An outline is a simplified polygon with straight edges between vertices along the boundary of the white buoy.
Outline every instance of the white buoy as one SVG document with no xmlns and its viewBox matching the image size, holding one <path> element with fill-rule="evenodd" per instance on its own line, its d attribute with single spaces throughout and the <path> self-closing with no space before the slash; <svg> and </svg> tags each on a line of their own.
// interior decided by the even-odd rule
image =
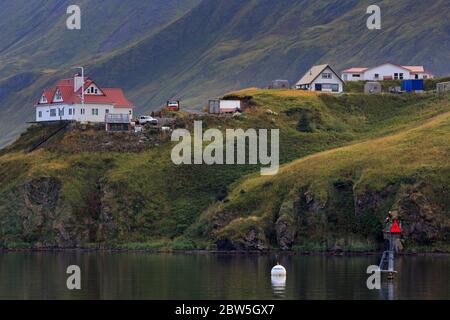
<svg viewBox="0 0 450 320">
<path fill-rule="evenodd" d="M 284 296 L 286 287 L 286 270 L 282 265 L 278 264 L 272 268 L 271 273 L 271 281 L 273 290 L 275 295 L 282 297 Z"/>
<path fill-rule="evenodd" d="M 274 289 L 279 290 L 284 290 L 286 285 L 286 276 L 271 276 L 271 282 Z"/>
<path fill-rule="evenodd" d="M 272 268 L 271 272 L 271 276 L 274 277 L 286 277 L 286 269 L 281 265 L 278 264 Z"/>
</svg>

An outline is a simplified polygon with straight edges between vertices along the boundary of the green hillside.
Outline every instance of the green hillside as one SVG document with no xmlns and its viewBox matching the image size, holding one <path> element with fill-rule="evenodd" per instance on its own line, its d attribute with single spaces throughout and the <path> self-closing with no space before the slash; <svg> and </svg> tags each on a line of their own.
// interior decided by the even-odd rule
<svg viewBox="0 0 450 320">
<path fill-rule="evenodd" d="M 252 249 L 268 248 L 272 246 L 306 251 L 313 250 L 325 250 L 336 247 L 342 250 L 372 250 L 377 248 L 382 240 L 383 221 L 389 210 L 398 209 L 404 226 L 403 232 L 404 244 L 409 249 L 415 250 L 417 246 L 448 248 L 450 222 L 449 217 L 450 199 L 449 194 L 450 168 L 448 161 L 450 150 L 448 146 L 450 125 L 450 112 L 446 112 L 417 127 L 389 136 L 316 154 L 293 162 L 283 167 L 276 177 L 255 177 L 246 179 L 234 185 L 227 202 L 215 205 L 202 216 L 193 233 L 216 240 L 223 248 Z"/>
<path fill-rule="evenodd" d="M 447 163 L 450 107 L 448 96 L 424 95 L 380 95 L 346 94 L 338 96 L 318 95 L 303 92 L 249 89 L 230 94 L 246 97 L 249 106 L 242 118 L 227 118 L 208 116 L 182 116 L 181 123 L 192 129 L 192 120 L 203 120 L 205 128 L 280 128 L 280 160 L 284 165 L 277 176 L 260 178 L 258 166 L 232 165 L 189 165 L 175 166 L 169 158 L 173 144 L 157 135 L 144 138 L 126 134 L 112 135 L 79 127 L 60 132 L 47 143 L 30 152 L 40 138 L 49 134 L 54 128 L 33 126 L 12 145 L 0 152 L 0 237 L 3 247 L 50 247 L 183 248 L 257 249 L 274 248 L 310 250 L 315 248 L 327 249 L 337 244 L 351 250 L 371 249 L 380 243 L 380 227 L 387 210 L 397 205 L 406 211 L 404 226 L 421 232 L 405 232 L 407 248 L 426 246 L 437 248 L 448 246 L 449 171 Z"/>
<path fill-rule="evenodd" d="M 449 12 L 447 0 L 438 0 L 430 2 L 412 2 L 408 0 L 388 0 L 376 1 L 382 10 L 382 30 L 370 32 L 366 27 L 366 8 L 374 1 L 342 0 L 281 0 L 277 1 L 259 0 L 242 1 L 234 0 L 109 1 L 107 7 L 103 2 L 79 1 L 83 11 L 84 27 L 80 32 L 68 32 L 65 28 L 65 9 L 70 1 L 35 1 L 30 5 L 25 1 L 3 1 L 0 13 L 0 33 L 2 40 L 0 47 L 0 146 L 14 139 L 25 126 L 24 122 L 33 120 L 32 104 L 43 88 L 52 85 L 57 79 L 72 75 L 74 65 L 85 65 L 89 74 L 95 77 L 101 85 L 124 87 L 128 97 L 138 105 L 138 113 L 158 108 L 167 98 L 177 97 L 183 100 L 184 107 L 189 110 L 202 110 L 208 98 L 221 95 L 228 91 L 251 86 L 264 87 L 275 78 L 287 79 L 294 83 L 314 63 L 331 63 L 338 71 L 347 66 L 371 65 L 387 61 L 411 65 L 424 65 L 437 75 L 448 75 L 450 71 L 447 60 L 450 53 Z"/>
</svg>

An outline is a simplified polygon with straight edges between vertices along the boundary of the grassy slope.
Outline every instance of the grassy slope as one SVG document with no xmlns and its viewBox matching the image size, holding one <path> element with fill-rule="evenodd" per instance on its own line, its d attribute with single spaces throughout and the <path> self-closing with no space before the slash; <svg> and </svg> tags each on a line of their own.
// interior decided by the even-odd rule
<svg viewBox="0 0 450 320">
<path fill-rule="evenodd" d="M 36 128 L 26 134 L 4 154 L 0 156 L 1 169 L 0 232 L 2 240 L 9 245 L 23 242 L 50 245 L 69 245 L 55 241 L 63 230 L 74 238 L 79 237 L 72 242 L 86 245 L 91 242 L 114 244 L 155 242 L 162 245 L 183 235 L 198 237 L 191 233 L 203 228 L 204 220 L 191 229 L 203 212 L 226 194 L 228 189 L 233 191 L 230 201 L 224 206 L 242 205 L 246 215 L 264 216 L 271 205 L 277 206 L 281 200 L 270 203 L 259 198 L 258 192 L 248 191 L 249 197 L 240 198 L 236 196 L 237 187 L 229 187 L 244 176 L 257 170 L 257 166 L 174 166 L 170 160 L 170 144 L 164 144 L 141 153 L 88 152 L 80 153 L 75 145 L 70 153 L 70 135 L 56 137 L 64 148 L 49 150 L 44 149 L 31 153 L 20 152 L 39 132 Z M 337 96 L 317 95 L 294 91 L 272 91 L 249 89 L 232 95 L 252 96 L 253 103 L 257 105 L 247 111 L 245 118 L 240 119 L 204 117 L 205 127 L 238 128 L 277 128 L 281 129 L 280 148 L 280 158 L 283 163 L 329 149 L 410 129 L 439 114 L 448 110 L 449 106 L 444 97 L 440 98 L 431 95 L 417 96 L 369 96 L 357 94 Z M 50 213 L 40 207 L 31 205 L 25 195 L 27 183 L 45 177 L 50 177 L 62 183 L 57 207 Z M 302 110 L 309 110 L 314 116 L 309 120 L 312 132 L 301 132 L 296 129 Z M 190 242 L 176 240 L 171 246 L 191 246 Z M 285 169 L 281 175 L 275 177 L 276 181 L 284 181 Z M 269 188 L 272 195 L 277 196 L 278 188 Z M 27 224 L 23 222 L 36 216 L 40 218 Z M 288 193 L 290 189 L 283 189 L 279 195 Z M 253 199 L 257 202 L 246 203 L 244 199 Z"/>
<path fill-rule="evenodd" d="M 225 238 L 238 242 L 252 229 L 258 230 L 258 235 L 268 242 L 272 240 L 274 224 L 278 219 L 285 220 L 294 225 L 298 234 L 294 247 L 304 250 L 317 250 L 326 249 L 338 244 L 342 247 L 352 250 L 365 250 L 374 248 L 377 240 L 381 236 L 382 222 L 388 209 L 400 208 L 403 220 L 410 225 L 414 224 L 416 217 L 409 217 L 410 213 L 400 202 L 404 185 L 414 184 L 423 190 L 424 198 L 417 202 L 423 201 L 432 208 L 427 218 L 436 221 L 439 226 L 431 237 L 440 241 L 446 239 L 449 228 L 449 204 L 450 166 L 448 161 L 450 154 L 448 143 L 450 136 L 450 116 L 448 101 L 444 103 L 446 111 L 420 124 L 390 135 L 315 154 L 292 162 L 282 167 L 278 175 L 271 177 L 254 176 L 243 179 L 234 185 L 227 202 L 218 204 L 205 212 L 192 232 L 217 239 Z M 356 212 L 353 202 L 364 195 L 383 192 L 388 188 L 392 194 L 373 212 Z M 310 220 L 306 231 L 301 222 L 301 215 L 307 215 L 307 209 L 301 207 L 300 200 L 306 193 L 313 197 L 315 202 L 325 206 L 316 212 L 317 216 Z M 350 194 L 345 194 L 346 190 L 339 190 L 336 195 L 336 185 L 351 183 Z M 284 205 L 299 205 L 296 212 L 286 212 Z M 218 229 L 211 227 L 219 221 L 223 223 Z M 433 240 L 426 243 L 432 246 Z"/>
</svg>

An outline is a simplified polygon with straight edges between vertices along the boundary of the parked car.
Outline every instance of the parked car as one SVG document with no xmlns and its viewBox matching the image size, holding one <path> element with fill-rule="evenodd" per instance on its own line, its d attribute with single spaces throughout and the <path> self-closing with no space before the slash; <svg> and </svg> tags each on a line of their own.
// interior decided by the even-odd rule
<svg viewBox="0 0 450 320">
<path fill-rule="evenodd" d="M 180 101 L 178 100 L 168 100 L 166 106 L 167 110 L 174 111 L 179 111 L 180 107 Z"/>
<path fill-rule="evenodd" d="M 140 124 L 142 125 L 149 124 L 156 125 L 158 124 L 158 120 L 150 116 L 140 116 L 138 119 Z"/>
</svg>

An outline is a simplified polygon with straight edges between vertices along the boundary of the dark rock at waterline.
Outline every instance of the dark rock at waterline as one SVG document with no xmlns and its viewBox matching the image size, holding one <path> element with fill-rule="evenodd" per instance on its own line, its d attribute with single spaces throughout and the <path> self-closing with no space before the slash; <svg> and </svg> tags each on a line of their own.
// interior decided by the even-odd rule
<svg viewBox="0 0 450 320">
<path fill-rule="evenodd" d="M 290 250 L 295 240 L 296 235 L 296 231 L 294 205 L 294 200 L 286 200 L 281 206 L 279 212 L 279 217 L 275 224 L 275 230 L 277 241 L 278 246 L 283 250 Z"/>
<path fill-rule="evenodd" d="M 431 197 L 426 193 L 427 185 L 416 184 L 414 185 L 405 185 L 399 190 L 398 201 L 402 224 L 402 237 L 409 241 L 423 245 L 429 245 L 436 241 L 445 241 L 445 235 L 450 226 L 448 219 L 449 209 L 441 207 L 435 202 L 433 202 Z"/>
<path fill-rule="evenodd" d="M 219 239 L 216 243 L 218 250 L 235 251 L 251 251 L 255 250 L 260 251 L 267 250 L 268 246 L 262 234 L 255 228 L 249 228 L 246 232 L 239 236 L 234 236 L 233 239 L 227 238 L 226 237 Z"/>
<path fill-rule="evenodd" d="M 287 222 L 283 221 L 276 223 L 275 227 L 277 239 L 277 242 L 281 250 L 290 250 L 294 242 L 295 238 L 295 229 L 293 225 L 289 225 Z"/>
<path fill-rule="evenodd" d="M 336 254 L 344 253 L 343 252 L 344 250 L 343 249 L 340 245 L 336 244 L 329 250 L 333 253 Z"/>
<path fill-rule="evenodd" d="M 231 251 L 236 250 L 236 248 L 232 242 L 228 239 L 224 238 L 226 239 L 219 239 L 216 243 L 218 250 L 227 251 Z"/>
</svg>

